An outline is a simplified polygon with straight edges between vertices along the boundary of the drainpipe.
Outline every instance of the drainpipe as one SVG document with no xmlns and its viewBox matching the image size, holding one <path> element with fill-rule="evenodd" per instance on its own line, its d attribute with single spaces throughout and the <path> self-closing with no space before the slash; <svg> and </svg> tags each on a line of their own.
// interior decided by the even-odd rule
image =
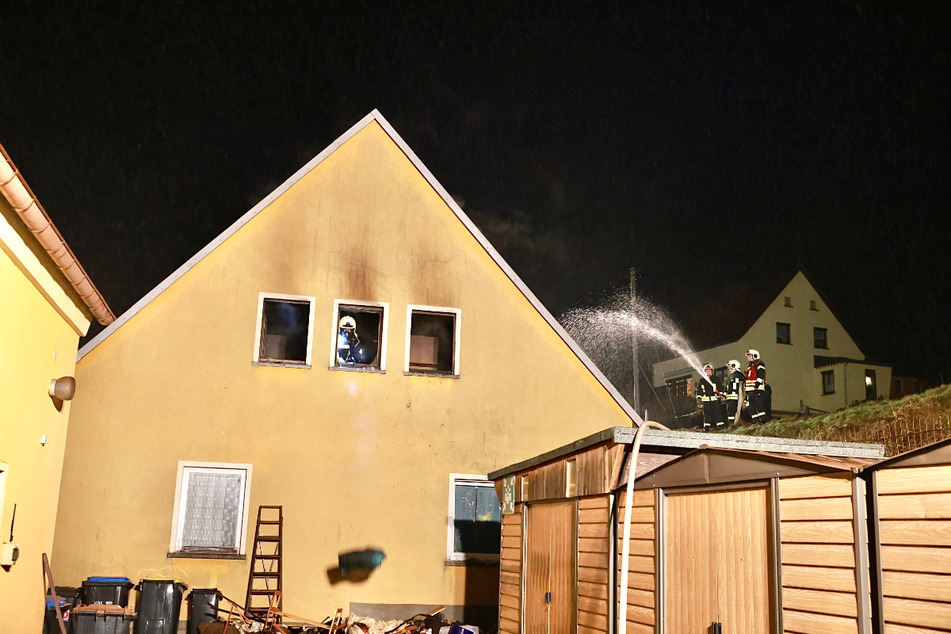
<svg viewBox="0 0 951 634">
<path fill-rule="evenodd" d="M 0 162 L 0 191 L 39 243 L 44 248 L 98 322 L 103 325 L 109 325 L 115 320 L 115 316 L 45 211 L 4 148 L 0 144 L 0 152 L 4 160 Z"/>
<path fill-rule="evenodd" d="M 629 567 L 630 530 L 632 514 L 634 483 L 639 452 L 645 431 L 649 428 L 668 430 L 668 428 L 659 423 L 652 421 L 646 421 L 639 425 L 634 439 L 630 462 L 630 466 L 626 490 L 625 509 L 621 557 L 620 594 L 619 599 L 620 607 L 618 625 L 618 634 L 626 634 L 626 625 Z"/>
</svg>

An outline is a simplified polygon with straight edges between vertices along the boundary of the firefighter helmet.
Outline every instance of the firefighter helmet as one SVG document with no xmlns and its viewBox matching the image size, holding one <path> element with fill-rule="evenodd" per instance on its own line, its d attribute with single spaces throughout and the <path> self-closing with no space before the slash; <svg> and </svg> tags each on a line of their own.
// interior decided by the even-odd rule
<svg viewBox="0 0 951 634">
<path fill-rule="evenodd" d="M 348 315 L 343 317 L 339 321 L 339 329 L 347 329 L 356 330 L 356 324 L 354 318 Z"/>
<path fill-rule="evenodd" d="M 713 371 L 713 367 L 712 365 L 708 363 L 703 366 L 703 370 L 705 371 L 709 369 L 711 371 Z"/>
<path fill-rule="evenodd" d="M 752 349 L 747 350 L 747 355 L 751 355 L 755 361 L 760 359 L 760 354 L 758 350 Z"/>
<path fill-rule="evenodd" d="M 738 361 L 734 359 L 732 359 L 727 362 L 727 368 L 732 371 L 739 371 L 740 367 L 740 365 Z"/>
</svg>

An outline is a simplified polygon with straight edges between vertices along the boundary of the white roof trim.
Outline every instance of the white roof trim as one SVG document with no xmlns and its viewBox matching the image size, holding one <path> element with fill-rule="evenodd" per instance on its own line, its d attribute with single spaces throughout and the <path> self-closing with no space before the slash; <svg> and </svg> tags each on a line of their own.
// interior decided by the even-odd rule
<svg viewBox="0 0 951 634">
<path fill-rule="evenodd" d="M 80 360 L 186 273 L 207 255 L 224 242 L 337 149 L 375 120 L 391 138 L 457 217 L 534 308 L 546 321 L 631 419 L 637 425 L 643 421 L 616 389 L 518 276 L 401 137 L 379 111 L 374 109 L 242 216 L 234 223 L 143 297 L 79 350 L 77 361 Z"/>
</svg>

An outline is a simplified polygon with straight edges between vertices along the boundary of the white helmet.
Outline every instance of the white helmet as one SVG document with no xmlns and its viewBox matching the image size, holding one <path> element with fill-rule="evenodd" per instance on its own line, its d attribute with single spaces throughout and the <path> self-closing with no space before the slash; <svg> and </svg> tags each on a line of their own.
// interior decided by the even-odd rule
<svg viewBox="0 0 951 634">
<path fill-rule="evenodd" d="M 703 370 L 705 371 L 709 369 L 709 370 L 713 371 L 713 367 L 712 365 L 708 363 L 703 366 Z"/>
<path fill-rule="evenodd" d="M 349 329 L 356 330 L 356 324 L 354 318 L 350 316 L 343 316 L 339 321 L 339 329 Z"/>
<path fill-rule="evenodd" d="M 760 354 L 758 350 L 753 349 L 749 349 L 746 354 L 748 355 L 752 355 L 754 360 L 759 360 L 760 358 Z"/>
<path fill-rule="evenodd" d="M 740 367 L 740 365 L 738 361 L 734 359 L 732 359 L 727 362 L 727 368 L 732 371 L 739 371 Z"/>
</svg>

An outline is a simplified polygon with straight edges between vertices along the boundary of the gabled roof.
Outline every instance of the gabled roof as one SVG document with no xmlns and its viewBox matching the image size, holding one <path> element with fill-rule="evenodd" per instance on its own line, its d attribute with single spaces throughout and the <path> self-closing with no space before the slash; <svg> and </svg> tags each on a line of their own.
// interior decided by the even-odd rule
<svg viewBox="0 0 951 634">
<path fill-rule="evenodd" d="M 893 457 L 866 468 L 867 471 L 890 468 L 897 468 L 946 464 L 951 464 L 951 438 L 915 449 Z"/>
<path fill-rule="evenodd" d="M 381 127 L 475 239 L 540 315 L 564 342 L 631 419 L 634 424 L 639 424 L 642 420 L 615 388 L 531 291 L 502 257 L 380 112 L 374 109 L 300 169 L 148 293 L 80 349 L 77 361 L 81 359 L 142 310 L 154 299 L 162 293 L 279 197 L 364 128 L 374 122 Z"/>
</svg>

